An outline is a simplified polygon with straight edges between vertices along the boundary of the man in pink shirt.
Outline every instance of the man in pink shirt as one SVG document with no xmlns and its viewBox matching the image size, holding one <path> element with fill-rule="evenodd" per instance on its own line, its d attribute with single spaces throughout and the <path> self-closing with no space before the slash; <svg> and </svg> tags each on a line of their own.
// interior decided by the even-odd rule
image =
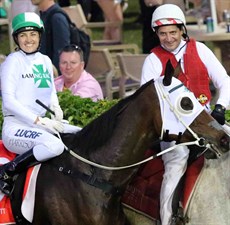
<svg viewBox="0 0 230 225">
<path fill-rule="evenodd" d="M 103 99 L 103 95 L 102 90 L 98 81 L 90 74 L 86 71 L 84 69 L 83 53 L 79 46 L 74 45 L 70 45 L 63 48 L 60 55 L 59 67 L 62 75 L 56 78 L 55 79 L 55 86 L 58 93 L 66 89 L 69 89 L 73 95 L 77 95 L 83 98 L 90 98 L 94 101 L 101 99 Z"/>
</svg>

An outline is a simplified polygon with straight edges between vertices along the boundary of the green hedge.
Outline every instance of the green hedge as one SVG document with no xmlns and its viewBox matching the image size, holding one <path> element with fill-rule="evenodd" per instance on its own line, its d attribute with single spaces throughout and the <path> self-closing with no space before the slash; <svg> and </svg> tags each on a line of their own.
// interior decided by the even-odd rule
<svg viewBox="0 0 230 225">
<path fill-rule="evenodd" d="M 64 114 L 64 118 L 68 120 L 70 124 L 77 125 L 82 127 L 86 125 L 91 121 L 110 108 L 119 101 L 118 99 L 110 100 L 100 100 L 94 103 L 91 99 L 87 98 L 82 98 L 78 96 L 73 96 L 70 91 L 66 90 L 68 91 L 63 92 L 59 92 L 58 95 L 60 105 L 63 110 Z"/>
</svg>

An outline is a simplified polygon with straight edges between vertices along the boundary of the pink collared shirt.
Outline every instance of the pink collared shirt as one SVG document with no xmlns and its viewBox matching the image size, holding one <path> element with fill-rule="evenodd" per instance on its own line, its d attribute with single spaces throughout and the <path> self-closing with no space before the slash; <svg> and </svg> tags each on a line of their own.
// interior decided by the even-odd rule
<svg viewBox="0 0 230 225">
<path fill-rule="evenodd" d="M 79 96 L 83 98 L 90 98 L 94 101 L 96 101 L 100 99 L 103 99 L 103 95 L 101 87 L 98 81 L 90 74 L 84 70 L 81 75 L 78 81 L 71 85 L 71 87 L 67 88 L 73 93 L 71 94 Z M 55 79 L 55 83 L 56 91 L 58 92 L 62 92 L 64 88 L 64 80 L 63 75 L 56 77 Z"/>
</svg>

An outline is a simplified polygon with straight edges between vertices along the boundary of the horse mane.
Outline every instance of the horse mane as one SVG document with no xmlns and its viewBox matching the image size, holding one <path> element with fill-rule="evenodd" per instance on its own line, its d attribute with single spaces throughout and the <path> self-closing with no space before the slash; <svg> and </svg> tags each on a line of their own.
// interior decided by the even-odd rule
<svg viewBox="0 0 230 225">
<path fill-rule="evenodd" d="M 117 123 L 117 119 L 120 114 L 124 111 L 129 104 L 131 102 L 151 84 L 153 84 L 153 79 L 142 86 L 132 95 L 120 100 L 120 101 L 108 110 L 99 116 L 99 117 L 92 121 L 87 125 L 80 131 L 75 134 L 72 140 L 72 143 L 71 148 L 76 148 L 82 152 L 86 153 L 92 151 L 98 147 L 99 147 L 105 143 L 112 135 L 115 127 L 116 127 Z"/>
</svg>

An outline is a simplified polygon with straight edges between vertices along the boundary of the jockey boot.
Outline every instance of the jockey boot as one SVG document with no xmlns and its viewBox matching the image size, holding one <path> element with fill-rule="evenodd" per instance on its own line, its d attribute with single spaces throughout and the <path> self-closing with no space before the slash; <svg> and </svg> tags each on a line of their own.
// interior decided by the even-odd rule
<svg viewBox="0 0 230 225">
<path fill-rule="evenodd" d="M 16 156 L 17 157 L 13 160 L 1 166 L 0 167 L 0 191 L 2 191 L 5 195 L 10 196 L 12 192 L 14 187 L 14 183 L 13 176 L 21 172 L 27 168 L 34 165 L 41 163 L 35 159 L 32 148 L 31 150 L 28 151 L 20 155 Z"/>
</svg>

